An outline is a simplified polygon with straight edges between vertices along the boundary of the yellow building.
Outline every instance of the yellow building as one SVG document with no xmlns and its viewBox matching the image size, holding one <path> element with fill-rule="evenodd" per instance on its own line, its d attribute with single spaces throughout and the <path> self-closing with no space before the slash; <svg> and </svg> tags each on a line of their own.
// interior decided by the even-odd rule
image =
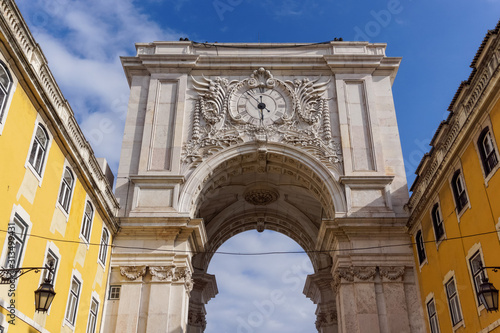
<svg viewBox="0 0 500 333">
<path fill-rule="evenodd" d="M 118 227 L 114 219 L 118 204 L 112 192 L 113 177 L 105 161 L 96 159 L 90 146 L 81 132 L 73 113 L 54 80 L 42 52 L 30 33 L 14 2 L 6 0 L 0 0 L 0 242 L 1 250 L 0 265 L 2 269 L 25 267 L 46 267 L 50 262 L 54 262 L 54 273 L 44 270 L 36 274 L 32 271 L 21 276 L 12 283 L 7 279 L 2 279 L 0 287 L 0 332 L 99 332 L 107 290 L 108 269 L 111 252 L 110 245 Z M 35 312 L 34 292 L 48 275 L 52 280 L 56 294 L 48 313 Z"/>
<path fill-rule="evenodd" d="M 488 32 L 471 64 L 472 72 L 469 78 L 461 84 L 449 108 L 449 117 L 441 123 L 432 140 L 430 152 L 424 156 L 416 172 L 417 177 L 411 189 L 413 193 L 408 205 L 411 214 L 408 227 L 415 243 L 414 248 L 421 298 L 429 332 L 500 332 L 500 313 L 487 311 L 478 296 L 478 287 L 487 276 L 496 288 L 500 288 L 500 272 L 496 273 L 490 269 L 482 270 L 480 266 L 500 266 L 500 174 L 498 170 L 500 166 L 500 21 L 495 29 Z"/>
</svg>

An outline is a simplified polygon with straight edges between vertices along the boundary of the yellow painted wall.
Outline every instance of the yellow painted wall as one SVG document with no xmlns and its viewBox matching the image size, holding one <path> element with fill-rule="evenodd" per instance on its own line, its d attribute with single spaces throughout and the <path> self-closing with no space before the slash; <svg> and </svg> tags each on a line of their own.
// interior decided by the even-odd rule
<svg viewBox="0 0 500 333">
<path fill-rule="evenodd" d="M 451 170 L 442 178 L 438 193 L 428 194 L 431 201 L 438 195 L 445 227 L 446 239 L 437 246 L 435 242 L 435 238 L 430 214 L 433 204 L 429 204 L 419 218 L 424 239 L 427 258 L 427 263 L 422 266 L 418 273 L 418 277 L 425 316 L 428 322 L 425 300 L 431 291 L 434 295 L 441 332 L 453 332 L 447 298 L 443 283 L 445 275 L 450 271 L 454 271 L 465 326 L 457 328 L 456 332 L 478 332 L 500 319 L 500 312 L 488 313 L 484 308 L 478 313 L 475 293 L 468 267 L 469 263 L 466 258 L 470 249 L 476 244 L 480 244 L 484 259 L 484 264 L 488 266 L 500 266 L 500 242 L 495 227 L 500 217 L 500 205 L 498 204 L 500 196 L 500 170 L 495 172 L 486 186 L 481 163 L 473 137 L 482 130 L 477 126 L 476 132 L 471 135 L 466 147 L 459 156 L 462 168 L 470 205 L 460 217 L 459 222 L 455 209 L 455 204 L 449 181 L 455 169 Z M 494 138 L 498 146 L 500 142 L 500 101 L 497 101 L 490 114 Z M 500 274 L 489 270 L 487 274 L 490 280 L 496 287 L 500 289 Z M 418 268 L 419 264 L 415 248 L 415 260 Z"/>
<path fill-rule="evenodd" d="M 60 143 L 54 137 L 46 158 L 47 162 L 40 187 L 31 170 L 25 166 L 37 117 L 37 112 L 20 84 L 18 84 L 14 93 L 3 131 L 0 137 L 0 150 L 1 154 L 0 171 L 0 235 L 0 249 L 3 249 L 8 224 L 14 205 L 19 205 L 29 214 L 32 225 L 31 235 L 28 239 L 22 266 L 43 266 L 47 242 L 52 241 L 57 247 L 61 256 L 55 286 L 56 295 L 48 315 L 34 314 L 34 291 L 39 287 L 40 273 L 36 274 L 32 272 L 21 277 L 18 282 L 15 299 L 16 308 L 26 316 L 44 325 L 46 329 L 52 332 L 72 332 L 65 325 L 62 329 L 73 269 L 79 270 L 83 280 L 75 332 L 85 332 L 87 324 L 92 291 L 97 292 L 100 299 L 97 330 L 98 332 L 105 299 L 107 274 L 98 262 L 99 246 L 64 242 L 62 240 L 81 242 L 79 237 L 87 192 L 78 177 L 77 166 L 71 165 L 76 179 L 68 221 L 53 223 L 64 216 L 56 205 L 65 164 L 65 156 Z M 97 203 L 92 199 L 95 211 L 90 243 L 99 244 L 103 225 L 102 216 L 97 208 Z M 6 302 L 10 301 L 7 292 L 8 286 L 2 285 L 0 289 L 0 297 Z M 22 328 L 21 320 L 16 320 L 16 332 L 32 332 Z M 108 250 L 106 269 L 109 265 L 110 250 Z M 54 129 L 46 128 L 54 134 Z"/>
</svg>

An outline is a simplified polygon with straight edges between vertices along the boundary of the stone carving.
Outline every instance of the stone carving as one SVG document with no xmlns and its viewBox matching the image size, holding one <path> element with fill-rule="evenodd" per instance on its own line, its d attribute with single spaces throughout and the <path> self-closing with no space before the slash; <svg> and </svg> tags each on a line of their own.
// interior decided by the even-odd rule
<svg viewBox="0 0 500 333">
<path fill-rule="evenodd" d="M 170 282 L 184 281 L 185 287 L 189 293 L 193 288 L 194 283 L 192 279 L 192 274 L 188 267 L 164 266 L 158 266 L 156 267 L 148 267 L 151 274 L 156 280 L 163 281 L 172 281 Z"/>
<path fill-rule="evenodd" d="M 146 266 L 122 266 L 121 268 L 120 266 L 120 271 L 121 275 L 126 277 L 127 279 L 131 280 L 135 280 L 145 275 L 146 273 Z"/>
<path fill-rule="evenodd" d="M 263 205 L 268 205 L 274 202 L 278 199 L 279 195 L 277 191 L 270 189 L 251 189 L 244 194 L 244 200 L 254 205 L 265 206 Z"/>
<path fill-rule="evenodd" d="M 188 267 L 176 267 L 172 279 L 173 282 L 177 281 L 184 280 L 185 287 L 188 292 L 191 292 L 193 288 L 194 283 L 192 279 L 192 274 Z"/>
<path fill-rule="evenodd" d="M 149 267 L 150 274 L 157 279 L 161 281 L 168 279 L 172 279 L 174 275 L 174 272 L 175 266 L 161 266 L 157 267 Z"/>
<path fill-rule="evenodd" d="M 257 222 L 257 231 L 260 233 L 264 231 L 265 229 L 265 222 L 264 218 L 259 218 Z"/>
<path fill-rule="evenodd" d="M 353 268 L 353 273 L 355 277 L 361 280 L 367 280 L 371 279 L 375 276 L 376 272 L 376 267 L 374 266 L 364 266 L 366 267 L 361 266 L 357 266 Z"/>
<path fill-rule="evenodd" d="M 317 318 L 315 323 L 316 327 L 317 330 L 320 331 L 320 328 L 330 326 L 336 324 L 337 324 L 337 311 L 333 310 L 335 311 L 327 312 L 323 312 L 323 311 L 317 314 Z"/>
<path fill-rule="evenodd" d="M 352 266 L 350 267 L 341 267 L 337 268 L 336 273 L 337 276 L 349 282 L 353 282 L 354 280 L 354 275 L 353 268 Z"/>
<path fill-rule="evenodd" d="M 272 142 L 283 142 L 305 150 L 331 167 L 336 164 L 341 162 L 341 147 L 339 143 L 332 140 L 332 134 L 329 105 L 325 95 L 330 80 L 320 82 L 321 78 L 311 80 L 307 78 L 284 81 L 274 78 L 270 71 L 260 67 L 252 73 L 249 77 L 240 81 L 218 77 L 210 78 L 203 76 L 199 80 L 192 77 L 193 87 L 198 94 L 193 114 L 192 134 L 191 139 L 183 145 L 182 162 L 190 168 L 194 168 L 207 157 L 225 148 L 242 143 L 254 141 L 259 143 Z M 272 89 L 286 101 L 286 111 L 260 122 L 255 119 L 249 120 L 239 114 L 238 98 L 248 90 L 253 88 Z"/>
<path fill-rule="evenodd" d="M 206 316 L 203 312 L 199 311 L 195 312 L 191 310 L 190 310 L 188 314 L 188 322 L 190 326 L 192 326 L 201 327 L 203 332 L 205 330 L 206 326 Z"/>
<path fill-rule="evenodd" d="M 398 279 L 402 277 L 405 271 L 405 267 L 401 266 L 397 267 L 392 266 L 390 267 L 381 267 L 379 268 L 381 276 L 386 278 L 389 280 L 393 281 Z"/>
</svg>

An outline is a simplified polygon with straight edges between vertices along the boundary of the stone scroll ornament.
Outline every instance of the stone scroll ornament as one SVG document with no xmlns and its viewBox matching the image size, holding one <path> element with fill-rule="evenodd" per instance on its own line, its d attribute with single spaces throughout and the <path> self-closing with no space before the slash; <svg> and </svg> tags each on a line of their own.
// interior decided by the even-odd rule
<svg viewBox="0 0 500 333">
<path fill-rule="evenodd" d="M 320 78 L 313 80 L 307 78 L 285 81 L 274 78 L 270 71 L 260 67 L 244 80 L 229 80 L 221 77 L 209 78 L 203 76 L 199 78 L 191 77 L 194 89 L 198 96 L 194 107 L 191 139 L 184 144 L 182 158 L 183 164 L 192 169 L 209 156 L 228 147 L 247 142 L 283 142 L 303 149 L 331 167 L 341 162 L 340 143 L 333 141 L 328 100 L 324 97 L 330 80 L 325 81 Z"/>
</svg>

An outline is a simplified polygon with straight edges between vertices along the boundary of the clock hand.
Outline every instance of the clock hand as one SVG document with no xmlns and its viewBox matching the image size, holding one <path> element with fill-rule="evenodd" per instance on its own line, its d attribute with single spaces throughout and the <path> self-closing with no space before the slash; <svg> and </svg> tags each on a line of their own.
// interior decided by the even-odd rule
<svg viewBox="0 0 500 333">
<path fill-rule="evenodd" d="M 259 100 L 254 97 L 254 96 L 249 93 L 249 91 L 246 91 L 246 94 L 259 103 Z"/>
</svg>

